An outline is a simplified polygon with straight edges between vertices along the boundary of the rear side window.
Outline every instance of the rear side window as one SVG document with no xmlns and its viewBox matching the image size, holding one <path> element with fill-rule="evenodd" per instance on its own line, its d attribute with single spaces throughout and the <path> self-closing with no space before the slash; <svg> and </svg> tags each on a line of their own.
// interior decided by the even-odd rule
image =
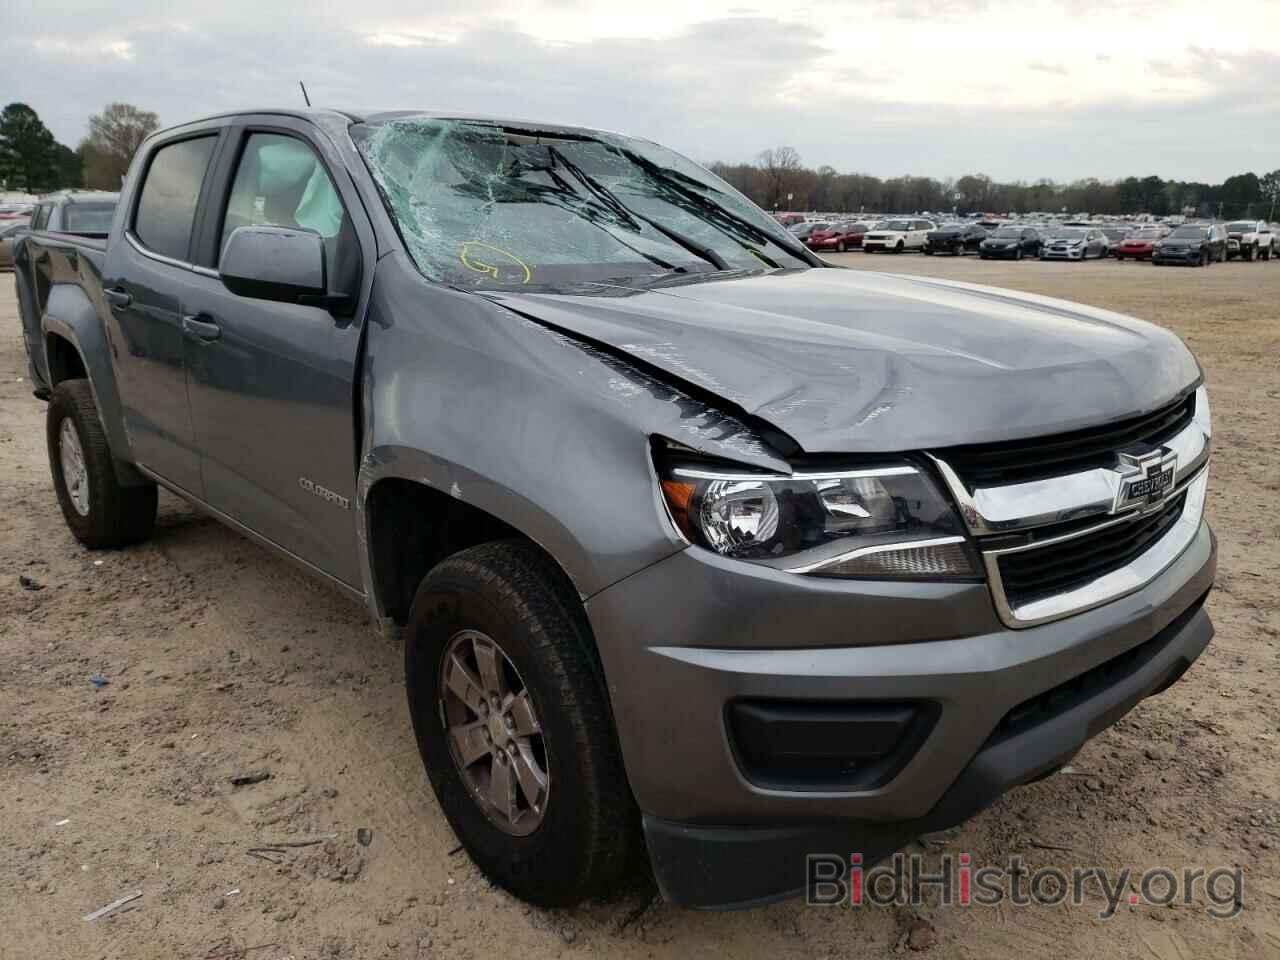
<svg viewBox="0 0 1280 960">
<path fill-rule="evenodd" d="M 73 233 L 96 234 L 109 234 L 115 208 L 115 203 L 78 203 L 66 206 L 63 211 L 64 227 L 65 231 Z"/>
<path fill-rule="evenodd" d="M 187 260 L 191 234 L 200 191 L 216 140 L 216 134 L 179 142 L 162 147 L 153 155 L 142 189 L 134 222 L 134 232 L 143 245 L 156 253 L 183 261 Z"/>
<path fill-rule="evenodd" d="M 41 230 L 45 229 L 49 219 L 51 208 L 49 204 L 43 204 L 36 207 L 36 212 L 31 222 L 31 230 Z"/>
</svg>

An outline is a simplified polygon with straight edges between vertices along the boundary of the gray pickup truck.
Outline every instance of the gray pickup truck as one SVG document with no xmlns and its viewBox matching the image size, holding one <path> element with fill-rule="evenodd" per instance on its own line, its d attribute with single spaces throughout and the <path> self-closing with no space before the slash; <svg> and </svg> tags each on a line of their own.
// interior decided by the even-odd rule
<svg viewBox="0 0 1280 960">
<path fill-rule="evenodd" d="M 446 816 L 473 860 L 497 883 L 535 904 L 567 904 L 608 892 L 647 859 L 665 896 L 685 906 L 744 906 L 805 890 L 814 853 L 880 860 L 916 836 L 963 821 L 1011 787 L 1055 773 L 1095 734 L 1181 676 L 1213 634 L 1203 603 L 1215 577 L 1216 542 L 1204 518 L 1211 417 L 1199 365 L 1177 337 L 1153 325 L 1088 307 L 981 286 L 832 268 L 708 171 L 651 142 L 581 128 L 435 114 L 265 110 L 208 118 L 152 135 L 135 156 L 106 242 L 37 231 L 22 245 L 16 278 L 37 396 L 45 399 L 52 480 L 69 528 L 88 547 L 117 548 L 149 536 L 161 485 L 365 604 L 380 627 L 402 629 L 410 710 L 426 771 Z"/>
</svg>

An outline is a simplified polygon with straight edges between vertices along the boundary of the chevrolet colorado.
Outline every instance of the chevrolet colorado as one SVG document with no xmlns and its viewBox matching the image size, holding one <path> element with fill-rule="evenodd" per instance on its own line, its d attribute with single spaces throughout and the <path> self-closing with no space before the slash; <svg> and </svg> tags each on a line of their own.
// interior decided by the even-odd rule
<svg viewBox="0 0 1280 960">
<path fill-rule="evenodd" d="M 608 891 L 646 853 L 661 890 L 673 902 L 698 907 L 746 906 L 803 890 L 809 853 L 859 851 L 868 865 L 922 833 L 961 822 L 1010 788 L 1056 772 L 1094 735 L 1184 673 L 1213 635 L 1203 603 L 1215 576 L 1216 542 L 1204 518 L 1211 411 L 1198 364 L 1177 336 L 1150 324 L 1093 308 L 983 286 L 831 268 L 729 186 L 681 156 L 646 141 L 581 128 L 437 114 L 264 110 L 205 118 L 152 135 L 135 155 L 106 241 L 35 231 L 20 248 L 17 280 L 36 395 L 47 400 L 47 440 L 54 488 L 69 529 L 89 548 L 117 548 L 149 536 L 160 484 L 365 604 L 375 622 L 404 636 L 407 693 L 420 752 L 441 808 L 471 857 L 496 883 L 537 904 L 567 904 Z"/>
</svg>

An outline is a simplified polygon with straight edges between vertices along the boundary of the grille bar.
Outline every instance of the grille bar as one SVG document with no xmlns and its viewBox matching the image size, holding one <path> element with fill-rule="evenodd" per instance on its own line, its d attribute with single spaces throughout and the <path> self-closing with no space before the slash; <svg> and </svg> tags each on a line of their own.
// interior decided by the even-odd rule
<svg viewBox="0 0 1280 960">
<path fill-rule="evenodd" d="M 1181 516 L 1187 499 L 1185 491 L 1153 514 L 1122 524 L 1108 526 L 1094 533 L 1088 533 L 1063 542 L 1025 551 L 1003 554 L 997 560 L 1005 593 L 1010 603 L 1016 608 L 1041 598 L 1078 588 L 1108 573 L 1126 566 L 1168 532 Z"/>
<path fill-rule="evenodd" d="M 1195 394 L 1191 393 L 1151 413 L 1095 428 L 1088 428 L 1041 438 L 952 447 L 937 451 L 971 490 L 1049 478 L 1114 464 L 1116 450 L 1141 442 L 1159 445 L 1173 437 L 1190 423 L 1195 413 Z"/>
</svg>

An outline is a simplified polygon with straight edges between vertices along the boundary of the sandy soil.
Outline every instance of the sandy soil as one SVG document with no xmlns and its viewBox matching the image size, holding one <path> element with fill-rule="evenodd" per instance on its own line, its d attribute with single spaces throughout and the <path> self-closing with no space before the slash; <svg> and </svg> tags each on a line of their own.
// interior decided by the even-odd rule
<svg viewBox="0 0 1280 960">
<path fill-rule="evenodd" d="M 1280 957 L 1280 706 L 1275 695 L 1280 639 L 1276 568 L 1280 555 L 1280 265 L 1235 263 L 1199 270 L 1120 264 L 981 263 L 966 259 L 847 255 L 854 267 L 938 274 L 1083 300 L 1167 325 L 1187 340 L 1205 366 L 1215 411 L 1215 461 L 1210 512 L 1221 542 L 1221 575 L 1209 605 L 1219 633 L 1206 655 L 1171 691 L 1144 704 L 1082 751 L 1070 773 L 1015 791 L 965 827 L 922 848 L 929 854 L 969 852 L 977 865 L 1021 854 L 1029 866 L 1241 866 L 1245 909 L 1233 920 L 1212 919 L 1202 901 L 1178 907 L 1125 906 L 1110 920 L 1099 919 L 1100 894 L 1086 908 L 809 908 L 794 902 L 746 913 L 711 915 L 680 911 L 638 892 L 617 903 L 559 912 L 532 910 L 489 886 L 460 851 L 427 786 L 409 728 L 397 647 L 368 628 L 362 610 L 169 496 L 162 496 L 160 529 L 152 542 L 126 551 L 91 554 L 73 540 L 59 516 L 46 465 L 43 404 L 31 398 L 11 283 L 0 280 L 0 958 L 414 958 L 439 956 L 796 957 L 876 956 L 922 949 L 937 957 L 1118 956 L 1175 960 Z M 332 838 L 261 859 L 250 848 L 331 834 Z M 143 894 L 126 910 L 90 923 L 83 916 L 135 890 Z M 270 779 L 238 787 L 230 780 L 258 770 Z"/>
</svg>

